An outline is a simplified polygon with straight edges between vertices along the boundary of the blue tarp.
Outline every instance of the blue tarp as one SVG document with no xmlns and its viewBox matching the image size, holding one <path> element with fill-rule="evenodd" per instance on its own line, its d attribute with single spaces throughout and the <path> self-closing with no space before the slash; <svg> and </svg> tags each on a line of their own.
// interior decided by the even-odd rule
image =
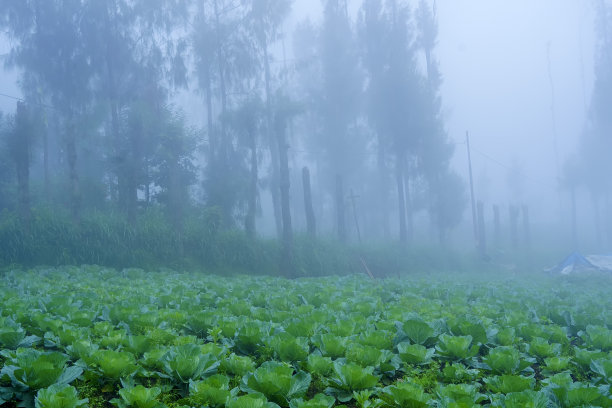
<svg viewBox="0 0 612 408">
<path fill-rule="evenodd" d="M 589 255 L 585 256 L 577 252 L 574 252 L 567 257 L 560 263 L 556 266 L 548 270 L 551 274 L 560 274 L 567 275 L 573 273 L 588 271 L 603 271 L 612 272 L 612 256 L 608 255 Z"/>
</svg>

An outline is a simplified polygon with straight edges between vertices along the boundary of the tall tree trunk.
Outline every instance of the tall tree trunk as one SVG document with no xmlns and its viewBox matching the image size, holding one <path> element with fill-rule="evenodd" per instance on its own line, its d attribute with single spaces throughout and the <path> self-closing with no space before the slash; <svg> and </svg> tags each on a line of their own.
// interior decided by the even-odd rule
<svg viewBox="0 0 612 408">
<path fill-rule="evenodd" d="M 382 142 L 381 138 L 379 136 L 378 161 L 378 166 L 380 181 L 379 189 L 381 210 L 381 218 L 383 229 L 383 235 L 387 240 L 390 236 L 390 224 L 388 200 L 388 194 L 389 190 L 388 183 L 388 169 L 385 162 L 385 158 L 384 149 L 380 146 Z"/>
<path fill-rule="evenodd" d="M 46 114 L 44 110 L 42 110 L 43 114 L 45 118 L 44 123 L 44 128 L 42 132 L 43 144 L 43 161 L 44 183 L 44 191 L 45 199 L 49 202 L 50 196 L 50 188 L 49 165 L 49 155 L 48 134 L 48 130 L 46 118 Z M 41 39 L 41 31 L 39 26 L 40 16 L 40 0 L 36 0 L 34 3 L 35 13 L 35 17 L 36 35 L 39 42 Z M 43 102 L 39 96 L 38 101 L 42 107 Z"/>
<path fill-rule="evenodd" d="M 150 187 L 151 183 L 150 176 L 150 167 L 148 163 L 148 159 L 145 158 L 145 162 L 144 166 L 145 170 L 145 176 L 144 174 L 145 180 L 145 206 L 147 206 L 147 208 L 150 203 L 151 195 Z"/>
<path fill-rule="evenodd" d="M 500 210 L 498 205 L 494 205 L 493 207 L 494 221 L 494 234 L 495 246 L 498 248 L 502 247 L 501 246 L 501 229 Z"/>
<path fill-rule="evenodd" d="M 290 208 L 290 176 L 289 171 L 288 148 L 286 137 L 286 119 L 282 117 L 277 117 L 275 121 L 275 132 L 277 137 L 279 156 L 280 186 L 282 221 L 282 243 L 281 266 L 281 272 L 286 276 L 290 278 L 295 277 L 295 270 L 293 250 L 293 235 Z"/>
<path fill-rule="evenodd" d="M 312 238 L 316 238 L 316 224 L 314 211 L 312 202 L 312 198 L 310 176 L 310 172 L 308 167 L 303 167 L 302 172 L 302 177 L 304 193 L 304 199 L 305 211 L 307 227 L 307 231 L 308 235 Z"/>
<path fill-rule="evenodd" d="M 344 194 L 343 180 L 341 175 L 336 175 L 336 204 L 337 226 L 338 237 L 341 242 L 345 242 L 347 238 L 346 227 L 345 205 Z"/>
<path fill-rule="evenodd" d="M 519 208 L 511 204 L 509 208 L 510 224 L 511 239 L 513 250 L 517 250 L 519 245 L 518 228 L 518 221 L 520 213 Z"/>
<path fill-rule="evenodd" d="M 279 148 L 275 140 L 273 124 L 271 86 L 271 75 L 267 40 L 264 32 L 262 38 L 263 42 L 262 46 L 264 54 L 264 69 L 265 83 L 266 105 L 266 125 L 271 156 L 270 177 L 270 190 L 272 198 L 273 210 L 277 236 L 282 237 L 282 227 L 281 204 L 279 178 L 280 169 L 279 168 Z"/>
<path fill-rule="evenodd" d="M 523 225 L 523 229 L 525 245 L 526 248 L 529 249 L 531 244 L 530 220 L 529 217 L 529 208 L 527 205 L 523 205 L 522 208 Z"/>
<path fill-rule="evenodd" d="M 571 239 L 573 250 L 577 250 L 578 248 L 577 220 L 577 214 L 576 193 L 576 189 L 574 185 L 572 185 L 570 190 L 571 202 Z"/>
<path fill-rule="evenodd" d="M 408 242 L 412 241 L 414 232 L 413 212 L 412 197 L 411 193 L 410 176 L 411 173 L 409 163 L 408 165 L 408 160 L 404 160 L 404 191 L 406 211 L 406 218 L 407 240 Z"/>
<path fill-rule="evenodd" d="M 18 203 L 19 213 L 22 220 L 27 222 L 30 218 L 30 203 L 29 182 L 30 160 L 30 144 L 31 122 L 29 111 L 23 102 L 17 103 L 17 111 L 15 119 L 15 125 L 13 137 L 15 159 L 18 187 Z"/>
<path fill-rule="evenodd" d="M 247 234 L 250 238 L 254 238 L 256 235 L 256 226 L 255 224 L 258 188 L 258 168 L 257 151 L 256 140 L 254 131 L 251 130 L 249 137 L 249 147 L 251 152 L 250 163 L 250 181 L 249 185 L 248 208 L 245 223 L 245 229 Z"/>
<path fill-rule="evenodd" d="M 112 41 L 107 41 L 105 50 L 106 80 L 107 95 L 111 117 L 111 129 L 113 145 L 113 153 L 115 164 L 115 172 L 117 180 L 118 204 L 119 208 L 126 214 L 130 224 L 134 223 L 136 218 L 134 198 L 137 193 L 133 183 L 131 171 L 133 166 L 129 161 L 126 152 L 127 149 L 121 138 L 120 123 L 120 113 L 121 109 L 118 94 L 118 89 L 114 61 L 113 57 L 114 53 Z M 110 35 L 117 31 L 115 20 L 116 1 L 112 0 L 106 0 L 104 16 L 105 31 Z"/>
<path fill-rule="evenodd" d="M 206 92 L 206 99 L 207 121 L 207 127 L 209 146 L 209 164 L 215 160 L 215 156 L 217 149 L 217 142 L 215 133 L 214 135 L 213 114 L 212 87 L 211 80 L 211 72 L 210 65 L 207 65 L 206 68 L 205 84 Z"/>
<path fill-rule="evenodd" d="M 50 198 L 50 186 L 49 163 L 49 143 L 48 139 L 49 135 L 48 136 L 49 130 L 45 119 L 44 129 L 42 133 L 43 141 L 43 161 L 44 183 L 44 192 L 45 198 L 48 202 Z"/>
<path fill-rule="evenodd" d="M 220 92 L 221 108 L 222 119 L 220 123 L 221 127 L 220 138 L 221 136 L 221 148 L 223 149 L 224 159 L 225 161 L 227 158 L 229 141 L 226 134 L 226 128 L 225 123 L 227 111 L 227 96 L 225 72 L 225 56 L 224 56 L 221 38 L 220 13 L 218 6 L 218 1 L 214 0 L 215 25 L 217 54 Z"/>
<path fill-rule="evenodd" d="M 134 225 L 136 221 L 138 201 L 138 173 L 141 166 L 141 142 L 143 135 L 143 126 L 141 117 L 136 117 L 137 123 L 136 128 L 130 130 L 129 134 L 130 150 L 129 160 L 126 164 L 127 209 L 127 217 L 129 225 Z"/>
<path fill-rule="evenodd" d="M 478 228 L 478 247 L 480 256 L 484 259 L 486 256 L 487 247 L 486 244 L 486 230 L 484 212 L 484 204 L 482 201 L 478 201 L 477 206 Z"/>
<path fill-rule="evenodd" d="M 66 145 L 67 159 L 69 170 L 70 208 L 71 214 L 74 221 L 78 221 L 80 216 L 80 202 L 81 198 L 80 193 L 78 172 L 77 165 L 77 157 L 76 134 L 74 119 L 74 115 L 71 111 L 67 119 Z"/>
<path fill-rule="evenodd" d="M 404 166 L 404 158 L 403 153 L 398 152 L 396 160 L 396 178 L 398 198 L 399 224 L 399 228 L 400 242 L 407 243 L 408 239 L 407 229 L 406 210 L 405 194 L 404 183 L 404 176 L 403 172 Z"/>
</svg>

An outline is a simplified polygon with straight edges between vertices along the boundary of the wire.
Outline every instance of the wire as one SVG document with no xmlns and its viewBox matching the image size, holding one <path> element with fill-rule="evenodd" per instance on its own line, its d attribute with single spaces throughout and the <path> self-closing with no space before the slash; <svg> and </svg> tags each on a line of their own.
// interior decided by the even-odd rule
<svg viewBox="0 0 612 408">
<path fill-rule="evenodd" d="M 0 96 L 19 101 L 28 103 L 29 104 L 54 110 L 59 111 L 59 109 L 53 106 L 44 104 L 43 103 L 31 102 L 27 101 L 23 98 L 10 95 L 4 93 L 0 93 Z"/>
<path fill-rule="evenodd" d="M 507 170 L 512 171 L 514 170 L 514 168 L 498 160 L 486 153 L 472 146 L 471 145 L 471 150 L 479 154 L 487 159 L 492 162 Z M 523 174 L 522 177 L 527 180 L 529 180 L 544 187 L 548 188 L 552 190 L 557 191 L 559 187 L 552 186 L 547 182 L 530 177 Z"/>
</svg>

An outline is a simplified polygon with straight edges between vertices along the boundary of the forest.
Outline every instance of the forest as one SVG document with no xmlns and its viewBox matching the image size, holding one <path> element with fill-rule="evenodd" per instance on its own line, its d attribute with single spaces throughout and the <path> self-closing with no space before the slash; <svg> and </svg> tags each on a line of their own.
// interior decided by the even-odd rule
<svg viewBox="0 0 612 408">
<path fill-rule="evenodd" d="M 300 247 L 318 245 L 306 242 L 317 236 L 328 242 L 400 242 L 404 247 L 414 239 L 414 217 L 425 215 L 433 242 L 444 244 L 448 232 L 460 223 L 467 203 L 465 183 L 448 165 L 454 150 L 445 130 L 439 88 L 441 80 L 435 55 L 437 28 L 434 11 L 425 0 L 415 7 L 396 1 L 366 1 L 354 20 L 343 1 L 325 1 L 323 21 L 317 25 L 305 20 L 291 33 L 284 28 L 292 1 L 85 0 L 81 1 L 4 1 L 0 13 L 12 45 L 5 63 L 21 71 L 20 86 L 24 96 L 14 114 L 4 115 L 2 122 L 3 155 L 0 188 L 2 220 L 3 263 L 96 263 L 123 266 L 145 265 L 181 255 L 208 260 L 243 256 L 210 253 L 230 251 L 229 245 L 256 245 L 243 251 L 277 251 L 256 240 L 279 240 L 283 259 L 282 273 L 295 274 L 294 236 Z M 185 105 L 195 98 L 200 102 L 201 128 L 185 119 Z M 234 260 L 249 265 L 254 259 Z"/>
<path fill-rule="evenodd" d="M 367 0 L 356 8 L 341 0 L 323 1 L 320 22 L 306 18 L 290 23 L 292 0 L 185 0 L 31 1 L 5 0 L 0 10 L 1 25 L 9 44 L 4 67 L 16 70 L 22 97 L 4 94 L 17 108 L 0 116 L 0 240 L 3 244 L 0 260 L 3 264 L 52 265 L 94 263 L 121 267 L 154 265 L 272 270 L 288 276 L 354 271 L 361 263 L 403 258 L 399 263 L 380 267 L 382 275 L 402 264 L 418 263 L 438 269 L 461 262 L 449 243 L 451 234 L 461 250 L 487 259 L 484 218 L 480 223 L 472 186 L 451 162 L 456 155 L 464 155 L 464 144 L 449 136 L 441 90 L 442 78 L 437 53 L 439 31 L 436 5 L 426 1 Z M 588 197 L 597 251 L 604 250 L 610 239 L 608 164 L 604 153 L 609 149 L 607 103 L 609 98 L 610 8 L 602 1 L 596 5 L 595 82 L 582 135 L 574 152 L 558 160 L 554 190 L 566 208 L 556 224 L 568 224 L 566 244 L 557 244 L 556 254 L 579 248 L 576 201 Z M 517 190 L 508 209 L 511 243 L 500 249 L 500 207 L 494 204 L 495 231 L 487 232 L 497 252 L 518 252 L 520 234 L 524 251 L 531 244 L 529 209 Z M 560 234 L 556 231 L 545 236 L 551 243 Z M 474 237 L 470 238 L 468 225 L 473 223 Z M 520 169 L 512 169 L 515 178 L 520 178 Z"/>
</svg>

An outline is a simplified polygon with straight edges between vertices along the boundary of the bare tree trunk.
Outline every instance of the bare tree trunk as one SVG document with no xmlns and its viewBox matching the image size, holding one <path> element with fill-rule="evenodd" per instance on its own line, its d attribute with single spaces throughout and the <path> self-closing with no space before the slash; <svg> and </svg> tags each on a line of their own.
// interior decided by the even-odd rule
<svg viewBox="0 0 612 408">
<path fill-rule="evenodd" d="M 220 88 L 221 109 L 222 119 L 220 122 L 221 128 L 220 136 L 221 140 L 220 142 L 223 154 L 223 159 L 225 162 L 228 158 L 229 148 L 229 141 L 226 134 L 226 128 L 225 123 L 227 112 L 227 93 L 224 63 L 225 59 L 222 47 L 221 38 L 220 13 L 217 0 L 214 0 L 214 6 L 216 30 L 216 43 L 218 58 L 219 84 Z"/>
<path fill-rule="evenodd" d="M 518 226 L 519 210 L 516 206 L 512 205 L 509 208 L 510 223 L 511 231 L 511 240 L 513 249 L 517 251 L 519 243 L 518 232 Z"/>
<path fill-rule="evenodd" d="M 206 75 L 205 79 L 206 83 L 205 87 L 206 89 L 206 98 L 207 120 L 207 125 L 209 148 L 209 164 L 214 161 L 217 149 L 216 136 L 214 133 L 213 118 L 212 86 L 211 81 L 211 76 L 210 67 L 211 66 L 207 65 L 206 70 Z"/>
<path fill-rule="evenodd" d="M 43 160 L 44 182 L 44 194 L 47 201 L 49 201 L 50 197 L 50 187 L 49 164 L 49 153 L 48 128 L 46 124 L 43 130 Z"/>
<path fill-rule="evenodd" d="M 303 167 L 302 172 L 302 177 L 304 193 L 304 199 L 305 211 L 307 227 L 307 231 L 308 235 L 312 238 L 316 238 L 316 224 L 314 211 L 312 202 L 312 198 L 310 176 L 310 172 L 308 167 Z"/>
<path fill-rule="evenodd" d="M 390 238 L 390 227 L 388 199 L 388 192 L 389 190 L 387 182 L 388 170 L 385 163 L 385 156 L 384 151 L 380 145 L 382 142 L 379 136 L 378 161 L 378 167 L 380 179 L 380 184 L 379 189 L 382 218 L 383 234 L 384 238 Z"/>
<path fill-rule="evenodd" d="M 150 173 L 148 162 L 146 165 L 145 163 L 145 206 L 149 206 L 151 197 L 150 186 L 151 182 L 150 181 L 150 177 L 149 173 Z"/>
<path fill-rule="evenodd" d="M 77 157 L 76 134 L 74 119 L 74 114 L 71 112 L 67 120 L 67 129 L 66 142 L 67 160 L 69 168 L 70 201 L 70 210 L 74 221 L 78 221 L 80 217 L 80 202 L 81 198 L 80 193 L 78 172 L 77 165 Z"/>
<path fill-rule="evenodd" d="M 406 212 L 406 207 L 404 185 L 404 176 L 403 172 L 404 166 L 404 159 L 403 154 L 398 152 L 396 160 L 396 177 L 398 197 L 399 224 L 400 242 L 407 243 L 408 239 L 407 229 Z"/>
<path fill-rule="evenodd" d="M 406 209 L 406 217 L 407 239 L 408 242 L 412 241 L 414 232 L 413 212 L 411 192 L 410 185 L 410 176 L 408 172 L 405 173 L 404 182 L 405 201 Z"/>
<path fill-rule="evenodd" d="M 26 222 L 30 220 L 30 202 L 29 183 L 30 161 L 30 147 L 31 119 L 28 109 L 22 101 L 17 104 L 17 111 L 15 119 L 15 124 L 13 137 L 14 151 L 13 153 L 16 167 L 18 190 L 18 206 L 21 219 Z"/>
<path fill-rule="evenodd" d="M 141 164 L 141 152 L 142 127 L 142 119 L 138 117 L 138 125 L 136 129 L 131 129 L 129 136 L 131 153 L 128 161 L 126 164 L 127 210 L 128 223 L 131 225 L 135 224 L 137 215 L 138 197 L 138 174 Z"/>
<path fill-rule="evenodd" d="M 279 179 L 279 148 L 274 137 L 272 113 L 271 76 L 268 50 L 268 46 L 265 35 L 263 35 L 264 68 L 265 82 L 266 104 L 266 125 L 268 133 L 268 138 L 271 156 L 270 179 L 270 190 L 272 198 L 273 210 L 276 229 L 278 238 L 282 236 L 282 228 L 281 205 Z"/>
<path fill-rule="evenodd" d="M 502 247 L 501 246 L 501 231 L 500 212 L 498 204 L 493 206 L 494 222 L 494 234 L 495 246 L 498 248 Z"/>
<path fill-rule="evenodd" d="M 128 177 L 126 174 L 127 158 L 124 151 L 125 149 L 121 140 L 119 111 L 120 111 L 117 93 L 115 70 L 113 62 L 113 58 L 112 41 L 107 41 L 105 52 L 106 76 L 107 84 L 108 100 L 111 117 L 111 128 L 113 144 L 113 153 L 115 164 L 115 172 L 117 179 L 117 198 L 119 208 L 127 213 L 129 219 L 129 194 L 130 196 Z M 111 20 L 110 11 L 116 9 L 114 0 L 106 0 L 105 5 L 104 19 L 105 27 L 107 33 L 112 33 L 115 29 Z"/>
<path fill-rule="evenodd" d="M 336 202 L 337 224 L 337 230 L 339 239 L 341 242 L 345 242 L 347 237 L 346 231 L 345 210 L 344 192 L 343 185 L 343 180 L 341 175 L 336 175 Z"/>
<path fill-rule="evenodd" d="M 593 213 L 597 248 L 601 250 L 603 246 L 603 237 L 601 225 L 600 207 L 598 198 L 596 194 L 592 190 L 591 195 L 591 201 L 593 209 Z"/>
<path fill-rule="evenodd" d="M 531 242 L 530 222 L 529 213 L 529 209 L 527 205 L 523 205 L 522 207 L 523 227 L 525 246 L 528 250 L 530 248 Z"/>
<path fill-rule="evenodd" d="M 275 128 L 277 137 L 280 165 L 280 187 L 281 199 L 282 221 L 283 232 L 282 237 L 281 272 L 286 276 L 291 278 L 295 277 L 295 269 L 293 251 L 293 235 L 290 208 L 290 182 L 288 154 L 288 147 L 285 134 L 286 128 L 286 119 L 281 117 L 276 119 Z"/>
<path fill-rule="evenodd" d="M 251 151 L 250 166 L 250 181 L 249 186 L 248 209 L 245 224 L 245 229 L 247 234 L 250 238 L 254 238 L 256 234 L 256 228 L 255 224 L 258 188 L 258 170 L 257 151 L 255 134 L 251 129 L 249 137 L 249 147 Z"/>
<path fill-rule="evenodd" d="M 478 201 L 477 206 L 478 228 L 478 245 L 479 253 L 482 258 L 486 257 L 487 246 L 486 243 L 486 233 L 484 211 L 484 205 L 482 201 Z"/>
<path fill-rule="evenodd" d="M 48 135 L 48 131 L 46 122 L 45 120 L 44 128 L 42 133 L 43 143 L 43 161 L 44 183 L 44 194 L 47 201 L 49 200 L 50 196 L 50 189 L 49 166 L 49 156 Z M 41 31 L 39 26 L 40 16 L 40 0 L 36 0 L 34 3 L 35 23 L 35 27 L 37 39 L 39 42 L 41 39 Z M 40 97 L 38 99 L 39 104 L 42 105 L 42 101 Z"/>
<path fill-rule="evenodd" d="M 578 249 L 578 245 L 577 222 L 577 214 L 576 195 L 575 186 L 572 185 L 570 190 L 571 198 L 571 236 L 573 249 L 576 250 Z"/>
</svg>

